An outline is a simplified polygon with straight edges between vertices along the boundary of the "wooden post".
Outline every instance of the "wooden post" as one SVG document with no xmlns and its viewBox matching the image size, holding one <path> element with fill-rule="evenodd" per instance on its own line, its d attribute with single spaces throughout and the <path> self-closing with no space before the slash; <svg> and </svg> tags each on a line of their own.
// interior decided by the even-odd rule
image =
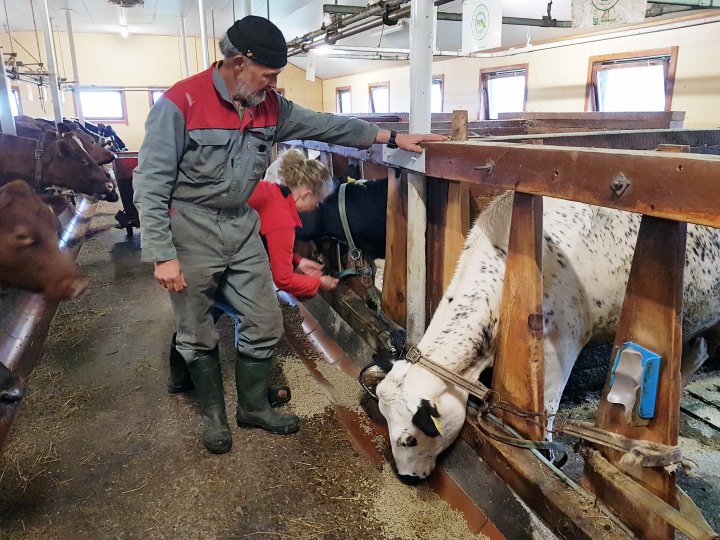
<svg viewBox="0 0 720 540">
<path fill-rule="evenodd" d="M 619 346 L 628 341 L 634 342 L 655 352 L 662 357 L 654 419 L 642 421 L 638 417 L 630 425 L 625 422 L 623 405 L 609 403 L 606 398 L 609 391 L 610 373 L 608 375 L 596 419 L 596 426 L 630 437 L 672 445 L 678 444 L 682 341 L 682 303 L 687 223 L 647 216 L 643 216 L 641 223 L 612 355 L 613 360 Z M 641 510 L 632 499 L 616 492 L 586 464 L 583 482 L 618 513 L 619 517 L 645 539 L 674 539 L 674 529 L 655 516 Z M 639 481 L 644 486 L 671 505 L 675 506 L 675 473 L 647 468 L 628 468 L 617 464 L 623 454 L 600 447 L 600 452 L 608 461 Z M 661 150 L 676 152 L 682 149 L 667 147 Z"/>
<path fill-rule="evenodd" d="M 468 114 L 467 110 L 453 110 L 452 115 L 452 134 L 451 136 L 452 140 L 464 141 L 468 141 Z"/>
<path fill-rule="evenodd" d="M 395 169 L 388 169 L 388 191 L 387 214 L 386 253 L 382 295 L 382 308 L 385 314 L 401 326 L 406 325 L 407 309 L 406 299 L 407 293 L 407 184 L 405 180 L 395 175 Z"/>
<path fill-rule="evenodd" d="M 544 380 L 543 323 L 542 301 L 543 297 L 542 278 L 542 222 L 543 202 L 541 197 L 516 192 L 514 196 L 512 217 L 504 282 L 502 295 L 492 387 L 498 392 L 501 398 L 510 401 L 522 410 L 540 413 L 544 412 Z M 542 440 L 545 430 L 541 425 L 528 422 L 512 415 L 505 415 L 504 420 L 527 438 Z"/>
<path fill-rule="evenodd" d="M 427 327 L 444 293 L 445 287 L 445 277 L 444 273 L 445 263 L 445 239 L 449 225 L 447 221 L 449 208 L 448 204 L 449 182 L 443 180 L 427 177 L 427 202 L 426 255 L 425 259 L 426 277 L 425 327 Z"/>
</svg>

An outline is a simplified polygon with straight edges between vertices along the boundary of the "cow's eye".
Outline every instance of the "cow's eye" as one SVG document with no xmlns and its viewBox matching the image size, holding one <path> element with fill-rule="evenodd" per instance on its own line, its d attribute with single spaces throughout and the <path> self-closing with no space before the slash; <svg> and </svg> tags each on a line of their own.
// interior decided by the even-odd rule
<svg viewBox="0 0 720 540">
<path fill-rule="evenodd" d="M 85 166 L 89 165 L 89 161 L 85 159 L 84 159 L 82 160 L 81 161 L 81 165 Z"/>
</svg>

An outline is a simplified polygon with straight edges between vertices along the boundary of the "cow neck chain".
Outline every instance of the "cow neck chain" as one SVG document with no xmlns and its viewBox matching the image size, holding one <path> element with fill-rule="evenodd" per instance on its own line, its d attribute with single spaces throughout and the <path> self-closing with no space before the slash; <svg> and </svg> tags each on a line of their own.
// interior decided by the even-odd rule
<svg viewBox="0 0 720 540">
<path fill-rule="evenodd" d="M 42 129 L 40 135 L 37 141 L 36 148 L 34 154 L 36 166 L 35 169 L 35 190 L 39 192 L 42 188 L 42 182 L 43 162 L 45 154 L 44 143 L 45 131 Z"/>
</svg>

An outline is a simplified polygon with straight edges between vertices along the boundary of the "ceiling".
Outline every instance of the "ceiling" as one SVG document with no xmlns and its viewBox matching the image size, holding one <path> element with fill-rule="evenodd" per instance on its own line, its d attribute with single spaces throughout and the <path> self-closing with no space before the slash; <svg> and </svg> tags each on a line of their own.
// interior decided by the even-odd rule
<svg viewBox="0 0 720 540">
<path fill-rule="evenodd" d="M 199 14 L 196 0 L 146 0 L 142 6 L 121 9 L 105 0 L 48 0 L 51 21 L 54 28 L 60 31 L 66 31 L 66 9 L 71 11 L 74 32 L 117 33 L 123 17 L 129 29 L 131 39 L 138 34 L 179 35 L 181 26 L 181 17 L 186 17 L 187 35 L 200 35 Z M 271 20 L 280 27 L 288 41 L 320 27 L 323 19 L 323 5 L 333 0 L 252 0 L 253 14 L 267 17 L 268 4 Z M 242 15 L 244 0 L 204 0 L 208 36 L 219 38 L 235 19 Z M 322 79 L 406 64 L 406 62 L 327 58 L 323 57 L 316 67 L 316 76 Z M 0 31 L 32 31 L 35 27 L 29 0 L 3 0 L 4 8 L 0 13 Z M 573 29 L 558 29 L 503 25 L 502 43 L 505 47 L 521 45 L 571 33 Z M 342 40 L 341 45 L 405 48 L 409 46 L 409 33 L 406 25 L 402 30 L 383 34 L 377 29 Z M 540 19 L 547 12 L 547 0 L 503 0 L 503 16 Z M 437 47 L 444 50 L 460 50 L 460 22 L 438 21 L 437 32 Z M 559 20 L 570 20 L 570 0 L 552 0 L 552 16 Z M 442 11 L 461 13 L 462 1 L 458 0 L 442 7 Z M 33 0 L 38 31 L 42 28 L 39 18 L 43 5 L 42 0 Z M 340 5 L 367 6 L 367 0 L 339 0 Z M 289 60 L 300 68 L 305 68 L 305 58 L 296 56 Z"/>
</svg>

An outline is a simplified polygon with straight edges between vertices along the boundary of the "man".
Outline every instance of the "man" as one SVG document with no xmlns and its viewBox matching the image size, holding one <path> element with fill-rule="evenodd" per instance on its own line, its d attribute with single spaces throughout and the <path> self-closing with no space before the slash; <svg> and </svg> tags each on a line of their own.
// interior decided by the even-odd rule
<svg viewBox="0 0 720 540">
<path fill-rule="evenodd" d="M 146 122 L 146 133 L 134 175 L 135 202 L 141 215 L 143 260 L 154 262 L 156 282 L 168 289 L 177 321 L 176 349 L 184 358 L 199 398 L 204 427 L 203 438 L 206 449 L 217 454 L 231 450 L 231 434 L 227 421 L 217 347 L 218 337 L 210 310 L 217 293 L 241 316 L 235 366 L 238 401 L 236 420 L 239 426 L 260 428 L 273 433 L 287 434 L 297 431 L 299 424 L 296 415 L 278 412 L 270 406 L 267 393 L 271 370 L 271 357 L 283 331 L 281 312 L 272 285 L 267 255 L 260 238 L 258 214 L 245 203 L 266 169 L 272 145 L 278 140 L 309 139 L 362 148 L 378 143 L 393 143 L 406 150 L 420 152 L 419 141 L 444 139 L 434 135 L 397 135 L 360 120 L 313 112 L 289 102 L 275 92 L 277 78 L 288 60 L 284 34 L 270 20 L 250 15 L 234 23 L 219 44 L 224 59 L 203 72 L 177 83 L 152 107 Z"/>
</svg>

